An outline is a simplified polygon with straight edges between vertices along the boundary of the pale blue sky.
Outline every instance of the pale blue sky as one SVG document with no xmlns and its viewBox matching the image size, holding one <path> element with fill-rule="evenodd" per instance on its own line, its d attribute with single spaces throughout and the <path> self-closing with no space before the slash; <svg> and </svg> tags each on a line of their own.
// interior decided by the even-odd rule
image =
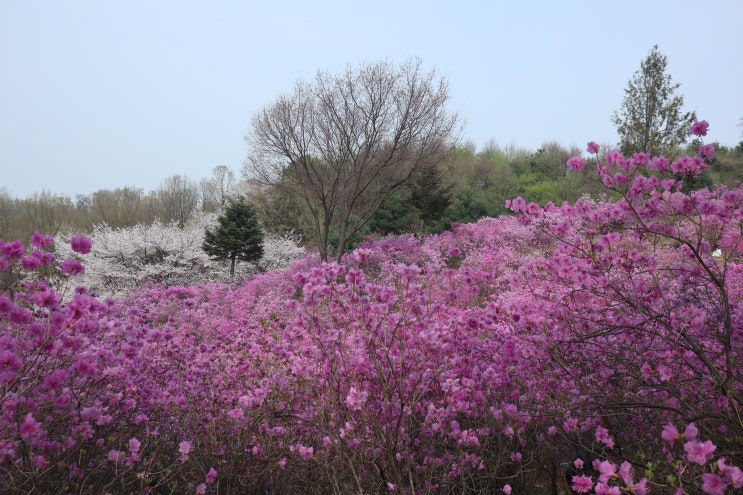
<svg viewBox="0 0 743 495">
<path fill-rule="evenodd" d="M 480 148 L 489 141 L 535 149 L 548 140 L 584 148 L 586 142 L 617 143 L 610 117 L 620 107 L 625 85 L 655 43 L 669 57 L 668 73 L 680 84 L 687 108 L 710 122 L 710 139 L 733 146 L 743 139 L 738 123 L 743 115 L 743 0 L 674 1 L 425 1 L 421 0 L 317 1 L 54 0 L 0 0 L 0 185 L 19 198 L 44 190 L 70 195 L 132 185 L 150 192 L 171 174 L 184 174 L 196 180 L 210 176 L 213 166 L 226 165 L 238 172 L 248 152 L 243 139 L 253 112 L 291 90 L 297 78 L 311 79 L 318 69 L 340 72 L 347 64 L 384 59 L 400 62 L 411 56 L 420 57 L 426 69 L 435 68 L 450 81 L 451 109 L 466 119 L 464 137 Z"/>
</svg>

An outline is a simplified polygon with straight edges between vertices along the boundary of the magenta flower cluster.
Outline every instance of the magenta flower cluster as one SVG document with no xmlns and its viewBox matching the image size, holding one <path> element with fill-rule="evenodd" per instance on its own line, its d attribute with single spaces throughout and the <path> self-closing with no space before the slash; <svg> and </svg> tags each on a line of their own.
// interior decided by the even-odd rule
<svg viewBox="0 0 743 495">
<path fill-rule="evenodd" d="M 82 235 L 69 239 L 74 256 L 56 263 L 52 239 L 37 233 L 28 243 L 0 241 L 0 492 L 180 493 L 312 492 L 426 494 L 523 492 L 568 465 L 573 492 L 611 494 L 673 491 L 723 494 L 743 488 L 740 409 L 743 390 L 743 188 L 685 192 L 673 172 L 694 176 L 705 169 L 706 152 L 672 161 L 639 153 L 629 157 L 610 151 L 600 158 L 598 144 L 588 143 L 598 176 L 617 200 L 538 205 L 517 198 L 507 203 L 516 215 L 485 219 L 424 240 L 410 235 L 371 240 L 337 262 L 323 263 L 311 255 L 296 261 L 288 271 L 260 274 L 236 288 L 215 284 L 192 287 L 142 286 L 126 300 L 102 302 L 83 287 L 67 292 L 94 246 Z M 587 161 L 576 157 L 567 167 L 582 170 Z M 696 125 L 696 132 L 707 133 L 707 123 Z"/>
</svg>

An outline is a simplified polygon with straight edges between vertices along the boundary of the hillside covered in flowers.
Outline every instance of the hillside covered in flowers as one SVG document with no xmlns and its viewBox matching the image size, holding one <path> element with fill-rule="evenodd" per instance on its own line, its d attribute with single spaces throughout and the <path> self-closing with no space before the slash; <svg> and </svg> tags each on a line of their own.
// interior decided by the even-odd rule
<svg viewBox="0 0 743 495">
<path fill-rule="evenodd" d="M 121 298 L 104 300 L 75 282 L 92 248 L 89 237 L 72 236 L 70 257 L 56 259 L 62 249 L 45 235 L 0 244 L 3 291 L 0 297 L 0 492 L 5 493 L 443 494 L 520 493 L 731 493 L 743 488 L 743 384 L 743 187 L 688 190 L 685 182 L 705 169 L 711 151 L 702 144 L 699 155 L 671 161 L 639 152 L 628 158 L 614 151 L 598 158 L 597 175 L 615 200 L 582 199 L 572 204 L 540 206 L 517 198 L 507 203 L 513 214 L 456 226 L 452 231 L 422 238 L 406 235 L 370 240 L 343 258 L 326 264 L 310 253 L 286 268 L 255 275 L 236 287 L 216 283 L 191 286 L 146 285 Z M 578 172 L 586 162 L 574 156 L 567 167 Z M 707 133 L 706 121 L 691 128 L 700 137 Z M 588 152 L 598 154 L 598 145 L 589 142 Z"/>
</svg>

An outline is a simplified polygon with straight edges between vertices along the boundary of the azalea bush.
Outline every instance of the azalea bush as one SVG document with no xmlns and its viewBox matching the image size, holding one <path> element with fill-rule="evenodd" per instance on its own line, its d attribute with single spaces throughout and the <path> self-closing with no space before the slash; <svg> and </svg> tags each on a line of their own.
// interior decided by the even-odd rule
<svg viewBox="0 0 743 495">
<path fill-rule="evenodd" d="M 232 286 L 213 282 L 136 284 L 126 296 L 103 302 L 88 289 L 76 286 L 95 250 L 96 237 L 71 236 L 68 249 L 37 233 L 26 247 L 19 240 L 0 244 L 2 279 L 0 304 L 0 484 L 3 492 L 56 491 L 85 492 L 377 494 L 546 493 L 562 489 L 595 494 L 695 493 L 726 494 L 742 489 L 741 348 L 743 285 L 743 188 L 690 191 L 687 184 L 705 168 L 713 151 L 702 143 L 699 155 L 673 161 L 640 153 L 627 157 L 589 143 L 597 178 L 616 200 L 584 198 L 572 204 L 531 205 L 518 198 L 507 203 L 515 215 L 487 218 L 425 239 L 407 235 L 368 240 L 338 261 L 326 264 L 310 254 Z M 574 156 L 567 164 L 570 174 L 586 166 L 586 158 Z M 702 138 L 708 126 L 700 121 L 692 130 Z"/>
<path fill-rule="evenodd" d="M 182 411 L 170 395 L 176 384 L 162 382 L 145 351 L 167 337 L 147 325 L 140 325 L 111 316 L 115 303 L 102 303 L 84 288 L 73 286 L 74 278 L 85 271 L 80 258 L 91 251 L 90 238 L 77 235 L 71 238 L 72 255 L 58 263 L 53 253 L 53 239 L 37 233 L 33 236 L 28 250 L 18 241 L 0 244 L 3 284 L 0 299 L 0 467 L 0 485 L 2 493 L 49 493 L 68 492 L 91 493 L 127 493 L 140 489 L 167 486 L 196 486 L 200 478 L 207 485 L 201 466 L 191 464 L 180 442 L 187 442 L 184 431 L 177 428 Z"/>
</svg>

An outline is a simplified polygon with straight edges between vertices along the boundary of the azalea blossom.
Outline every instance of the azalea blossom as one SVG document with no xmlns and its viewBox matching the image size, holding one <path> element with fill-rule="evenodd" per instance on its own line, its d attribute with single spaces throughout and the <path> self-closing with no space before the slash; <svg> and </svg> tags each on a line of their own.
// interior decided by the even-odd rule
<svg viewBox="0 0 743 495">
<path fill-rule="evenodd" d="M 593 482 L 591 478 L 585 475 L 581 475 L 577 476 L 573 476 L 571 479 L 572 484 L 571 486 L 572 490 L 578 493 L 589 493 L 593 487 Z"/>
<path fill-rule="evenodd" d="M 217 471 L 216 471 L 212 466 L 206 476 L 206 483 L 213 483 L 216 479 L 218 475 Z"/>
<path fill-rule="evenodd" d="M 709 128 L 709 123 L 705 120 L 701 121 L 695 121 L 692 125 L 690 129 L 692 133 L 696 136 L 706 136 Z"/>
<path fill-rule="evenodd" d="M 192 450 L 192 443 L 184 440 L 185 441 L 180 442 L 179 445 L 179 452 L 184 455 L 188 455 Z"/>
<path fill-rule="evenodd" d="M 25 417 L 23 421 L 20 426 L 20 437 L 25 441 L 30 441 L 40 431 L 41 425 L 36 421 L 31 413 L 28 413 Z"/>
<path fill-rule="evenodd" d="M 684 447 L 686 453 L 685 457 L 687 461 L 703 465 L 713 458 L 714 452 L 717 447 L 709 440 L 702 442 L 695 440 L 685 442 Z"/>
</svg>

